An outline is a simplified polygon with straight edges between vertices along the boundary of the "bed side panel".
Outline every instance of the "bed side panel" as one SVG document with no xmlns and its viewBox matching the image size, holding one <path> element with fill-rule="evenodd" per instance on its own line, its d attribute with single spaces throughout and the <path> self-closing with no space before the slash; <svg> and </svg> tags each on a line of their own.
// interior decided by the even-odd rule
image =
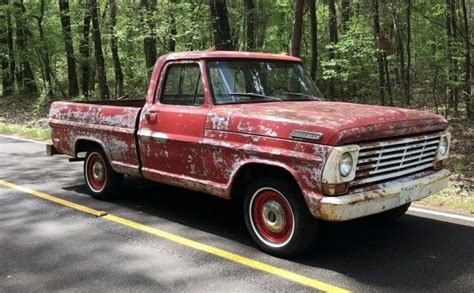
<svg viewBox="0 0 474 293">
<path fill-rule="evenodd" d="M 52 137 L 53 143 L 59 152 L 73 156 L 75 156 L 77 144 L 80 140 L 86 140 L 95 142 L 101 145 L 110 161 L 114 170 L 121 173 L 132 175 L 139 175 L 139 163 L 135 139 L 136 131 L 136 121 L 141 109 L 134 107 L 125 107 L 67 102 L 54 102 L 51 107 L 49 117 L 49 124 L 52 130 Z"/>
</svg>

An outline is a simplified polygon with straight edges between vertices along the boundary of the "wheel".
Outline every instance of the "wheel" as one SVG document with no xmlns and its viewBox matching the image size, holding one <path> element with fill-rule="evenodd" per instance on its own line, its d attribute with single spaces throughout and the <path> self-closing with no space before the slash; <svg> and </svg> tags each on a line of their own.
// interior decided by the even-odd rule
<svg viewBox="0 0 474 293">
<path fill-rule="evenodd" d="M 245 193 L 244 206 L 244 215 L 247 228 L 250 234 L 261 250 L 270 254 L 281 257 L 289 257 L 304 253 L 315 240 L 317 228 L 317 221 L 310 213 L 298 187 L 293 184 L 284 178 L 261 178 L 252 183 L 250 183 Z"/>
<path fill-rule="evenodd" d="M 118 173 L 113 170 L 108 161 L 107 158 L 102 150 L 96 149 L 97 150 L 92 150 L 87 153 L 84 165 L 84 175 L 87 188 L 92 197 L 102 200 L 106 200 L 118 197 L 118 189 L 123 179 L 123 175 Z"/>
<path fill-rule="evenodd" d="M 411 204 L 412 203 L 408 203 L 393 209 L 374 215 L 375 218 L 380 221 L 388 223 L 393 222 L 397 220 L 406 213 L 409 208 Z"/>
</svg>

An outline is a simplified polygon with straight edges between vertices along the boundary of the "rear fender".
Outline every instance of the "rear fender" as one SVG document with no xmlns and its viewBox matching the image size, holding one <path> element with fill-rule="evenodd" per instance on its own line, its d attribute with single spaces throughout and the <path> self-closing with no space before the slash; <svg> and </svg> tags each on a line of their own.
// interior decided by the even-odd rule
<svg viewBox="0 0 474 293">
<path fill-rule="evenodd" d="M 102 149 L 106 156 L 110 164 L 111 162 L 111 158 L 108 149 L 106 148 L 104 143 L 98 139 L 92 137 L 88 137 L 78 136 L 75 141 L 74 146 L 74 156 L 77 157 L 78 153 L 83 151 L 78 150 L 78 145 L 83 142 L 89 142 L 97 145 Z M 88 151 L 87 149 L 86 153 Z"/>
</svg>

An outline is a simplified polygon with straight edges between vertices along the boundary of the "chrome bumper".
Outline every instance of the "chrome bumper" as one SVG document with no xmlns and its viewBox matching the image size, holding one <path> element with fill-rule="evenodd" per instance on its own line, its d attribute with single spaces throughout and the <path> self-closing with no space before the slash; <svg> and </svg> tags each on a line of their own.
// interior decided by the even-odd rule
<svg viewBox="0 0 474 293">
<path fill-rule="evenodd" d="M 450 172 L 447 170 L 442 170 L 427 176 L 408 182 L 387 184 L 384 188 L 370 191 L 335 197 L 323 197 L 320 203 L 320 218 L 324 220 L 333 221 L 343 221 L 362 217 L 378 213 L 398 207 L 404 204 L 419 200 L 429 196 L 442 190 L 448 186 Z"/>
</svg>

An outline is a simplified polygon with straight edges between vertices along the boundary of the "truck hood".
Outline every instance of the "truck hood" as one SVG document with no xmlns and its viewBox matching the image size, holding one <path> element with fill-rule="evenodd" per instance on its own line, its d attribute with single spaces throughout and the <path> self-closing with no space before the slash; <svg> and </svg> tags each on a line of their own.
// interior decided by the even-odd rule
<svg viewBox="0 0 474 293">
<path fill-rule="evenodd" d="M 293 131 L 300 131 L 315 132 L 322 135 L 318 143 L 330 145 L 339 145 L 383 138 L 416 134 L 447 129 L 447 121 L 441 116 L 425 112 L 400 108 L 326 101 L 306 101 L 304 102 L 277 102 L 253 104 L 225 105 L 215 106 L 210 112 L 206 126 L 209 129 L 280 138 L 289 140 Z"/>
</svg>

